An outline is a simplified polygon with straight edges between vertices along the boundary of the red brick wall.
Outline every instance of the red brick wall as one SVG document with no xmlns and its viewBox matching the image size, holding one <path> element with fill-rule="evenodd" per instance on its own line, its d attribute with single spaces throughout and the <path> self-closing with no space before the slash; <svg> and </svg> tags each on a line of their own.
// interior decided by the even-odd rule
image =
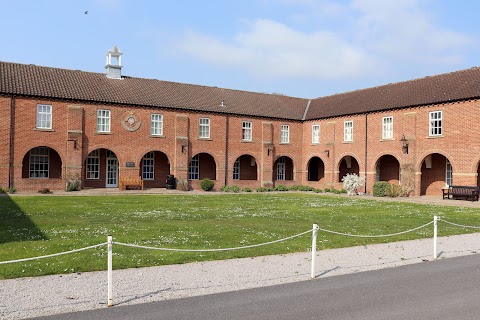
<svg viewBox="0 0 480 320">
<path fill-rule="evenodd" d="M 14 130 L 15 141 L 13 159 L 13 186 L 20 190 L 38 190 L 39 186 L 61 189 L 65 187 L 65 177 L 72 175 L 85 175 L 84 164 L 88 153 L 99 148 L 112 150 L 119 158 L 119 176 L 140 175 L 141 159 L 147 152 L 154 151 L 165 156 L 156 167 L 163 169 L 155 173 L 159 180 L 151 183 L 151 187 L 164 186 L 164 177 L 169 171 L 179 178 L 187 178 L 188 163 L 195 154 L 208 153 L 215 163 L 215 168 L 201 174 L 215 177 L 216 189 L 224 185 L 243 185 L 253 187 L 275 184 L 275 160 L 282 156 L 292 158 L 293 170 L 292 184 L 308 184 L 321 188 L 328 186 L 341 187 L 339 177 L 347 171 L 341 168 L 341 159 L 349 155 L 358 161 L 357 171 L 367 177 L 366 188 L 370 192 L 375 181 L 377 161 L 383 156 L 397 159 L 400 165 L 412 164 L 416 172 L 416 185 L 415 194 L 440 194 L 445 178 L 440 173 L 433 175 L 422 169 L 424 158 L 431 154 L 440 154 L 453 164 L 453 184 L 474 185 L 479 182 L 480 143 L 477 138 L 480 126 L 479 100 L 375 113 L 301 122 L 238 116 L 228 116 L 205 113 L 189 113 L 158 109 L 111 105 L 103 105 L 66 102 L 44 99 L 14 98 L 15 123 Z M 61 160 L 61 179 L 39 182 L 34 179 L 22 178 L 22 172 L 25 168 L 24 158 L 33 147 L 47 146 L 56 152 Z M 4 120 L 0 125 L 0 186 L 8 187 L 9 180 L 10 98 L 0 96 L 0 114 Z M 232 179 L 234 161 L 243 155 L 254 156 L 257 166 L 256 180 L 240 181 Z M 36 107 L 39 103 L 53 105 L 53 130 L 36 130 Z M 443 110 L 443 135 L 439 137 L 429 137 L 429 111 Z M 98 109 L 111 109 L 111 132 L 107 134 L 96 133 L 96 113 Z M 150 136 L 150 117 L 151 113 L 161 113 L 163 117 L 163 137 Z M 318 157 L 323 164 L 323 169 L 319 169 L 320 181 L 308 181 L 308 163 L 314 157 Z M 393 116 L 394 139 L 382 139 L 382 118 L 386 116 Z M 198 135 L 200 117 L 209 117 L 211 126 L 210 139 L 201 139 Z M 352 142 L 342 141 L 345 120 L 353 121 L 354 138 Z M 129 114 L 133 114 L 141 125 L 137 130 L 128 131 L 122 123 Z M 242 121 L 252 121 L 252 141 L 242 141 Z M 388 161 L 381 178 L 394 181 L 396 163 Z M 290 140 L 288 144 L 280 144 L 280 127 L 283 123 L 290 125 Z M 320 144 L 311 144 L 311 124 L 320 124 Z M 84 180 L 84 186 L 103 187 L 105 181 L 91 182 Z M 408 154 L 403 153 L 401 139 L 404 134 L 408 143 Z M 134 162 L 135 168 L 126 167 L 126 162 Z M 254 170 L 247 173 L 253 180 Z M 192 182 L 193 188 L 198 188 L 198 182 Z"/>
</svg>

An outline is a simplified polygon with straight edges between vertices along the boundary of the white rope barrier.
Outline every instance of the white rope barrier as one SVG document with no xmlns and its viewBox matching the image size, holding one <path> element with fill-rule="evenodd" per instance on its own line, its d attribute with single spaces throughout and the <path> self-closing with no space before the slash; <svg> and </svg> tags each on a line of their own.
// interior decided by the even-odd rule
<svg viewBox="0 0 480 320">
<path fill-rule="evenodd" d="M 58 253 L 42 256 L 21 259 L 8 261 L 4 261 L 0 262 L 0 266 L 2 264 L 7 264 L 12 263 L 29 261 L 34 260 L 47 258 L 64 255 L 68 254 L 82 251 L 106 245 L 108 243 L 106 242 L 104 243 L 103 243 L 78 249 L 76 249 L 64 252 Z"/>
<path fill-rule="evenodd" d="M 130 244 L 119 242 L 113 242 L 113 244 L 144 249 L 159 250 L 164 251 L 187 252 L 218 252 L 223 251 L 238 250 L 251 248 L 263 246 L 272 244 L 285 241 L 290 239 L 304 235 L 313 231 L 313 229 L 309 230 L 301 233 L 285 238 L 264 243 L 246 246 L 238 247 L 225 248 L 211 249 L 185 249 L 173 248 L 155 247 Z"/>
<path fill-rule="evenodd" d="M 467 228 L 480 229 L 480 227 L 478 226 L 470 226 L 458 224 L 451 222 L 448 221 L 440 218 L 439 220 L 444 222 L 448 224 L 460 227 Z"/>
<path fill-rule="evenodd" d="M 372 238 L 389 237 L 404 234 L 415 231 L 419 229 L 423 228 L 433 223 L 433 221 L 430 222 L 416 228 L 396 233 L 383 235 L 357 235 L 345 233 L 338 232 L 326 229 L 320 228 L 318 230 L 334 234 L 345 236 L 355 237 L 364 238 Z"/>
</svg>

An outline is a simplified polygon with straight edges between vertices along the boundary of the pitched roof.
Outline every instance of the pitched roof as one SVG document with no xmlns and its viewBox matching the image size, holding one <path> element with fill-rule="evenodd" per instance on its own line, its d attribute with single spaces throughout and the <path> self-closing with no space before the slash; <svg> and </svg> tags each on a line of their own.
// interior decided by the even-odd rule
<svg viewBox="0 0 480 320">
<path fill-rule="evenodd" d="M 328 96 L 311 100 L 280 95 L 258 93 L 149 79 L 126 77 L 120 80 L 107 78 L 105 74 L 4 62 L 0 62 L 0 94 L 10 94 L 37 97 L 63 99 L 90 102 L 154 107 L 250 116 L 297 120 L 310 120 L 355 114 L 480 98 L 480 68 L 474 68 L 402 82 Z"/>
<path fill-rule="evenodd" d="M 333 95 L 312 100 L 310 106 L 304 120 L 317 119 L 393 109 L 434 104 L 480 98 L 480 67 L 473 68 L 449 73 L 396 83 L 360 90 Z"/>
<path fill-rule="evenodd" d="M 302 120 L 309 99 L 296 98 L 274 94 L 257 93 L 213 87 L 187 84 L 156 80 L 130 77 L 119 79 L 108 78 L 105 74 L 4 62 L 0 62 L 0 94 L 6 94 L 85 101 L 90 102 L 132 105 L 178 109 L 194 111 L 207 112 L 297 120 Z"/>
</svg>

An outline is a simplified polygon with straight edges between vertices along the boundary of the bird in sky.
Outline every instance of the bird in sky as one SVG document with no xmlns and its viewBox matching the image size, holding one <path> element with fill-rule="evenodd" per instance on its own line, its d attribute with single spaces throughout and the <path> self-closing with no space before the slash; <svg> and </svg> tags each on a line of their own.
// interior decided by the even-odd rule
<svg viewBox="0 0 480 320">
<path fill-rule="evenodd" d="M 86 10 L 84 14 L 88 14 L 88 10 L 87 12 Z"/>
</svg>

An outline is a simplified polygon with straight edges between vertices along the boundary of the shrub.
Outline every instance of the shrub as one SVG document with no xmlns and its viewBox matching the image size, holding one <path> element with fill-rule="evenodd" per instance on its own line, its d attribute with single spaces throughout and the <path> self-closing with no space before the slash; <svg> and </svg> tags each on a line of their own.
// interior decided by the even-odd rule
<svg viewBox="0 0 480 320">
<path fill-rule="evenodd" d="M 241 190 L 240 189 L 238 186 L 234 185 L 235 186 L 231 186 L 230 189 L 232 192 L 237 193 Z"/>
<path fill-rule="evenodd" d="M 208 178 L 203 178 L 201 182 L 201 189 L 205 191 L 209 191 L 213 190 L 214 186 L 214 182 Z"/>
<path fill-rule="evenodd" d="M 189 191 L 188 180 L 182 178 L 178 178 L 176 181 L 176 189 L 182 191 Z"/>
<path fill-rule="evenodd" d="M 255 191 L 260 192 L 266 192 L 273 191 L 273 189 L 268 187 L 260 187 L 255 189 L 257 190 Z"/>
<path fill-rule="evenodd" d="M 17 189 L 16 191 L 16 188 L 12 187 L 10 187 L 8 191 L 11 195 L 12 194 L 16 193 Z"/>
<path fill-rule="evenodd" d="M 298 190 L 303 191 L 310 191 L 314 190 L 314 188 L 309 186 L 300 185 L 299 187 L 298 185 Z"/>
<path fill-rule="evenodd" d="M 6 193 L 6 189 L 2 187 L 0 187 L 0 194 Z"/>
<path fill-rule="evenodd" d="M 40 190 L 39 189 L 38 193 L 45 194 L 49 194 L 53 193 L 49 188 L 45 188 Z"/>
<path fill-rule="evenodd" d="M 67 179 L 66 186 L 66 190 L 67 192 L 74 191 L 80 191 L 81 187 L 81 180 L 78 176 L 74 176 Z"/>
<path fill-rule="evenodd" d="M 323 193 L 323 190 L 321 189 L 314 189 L 313 191 L 316 193 Z"/>
<path fill-rule="evenodd" d="M 377 181 L 379 182 L 375 182 L 373 188 L 373 196 L 378 197 L 382 197 L 386 196 L 389 192 L 390 190 L 390 185 L 388 182 L 382 181 Z"/>
<path fill-rule="evenodd" d="M 289 190 L 293 191 L 297 191 L 298 190 L 300 186 L 296 185 L 294 185 L 290 187 Z"/>
<path fill-rule="evenodd" d="M 241 191 L 246 192 L 252 192 L 252 189 L 248 187 L 245 188 Z"/>
<path fill-rule="evenodd" d="M 219 189 L 224 192 L 230 192 L 230 188 L 226 185 L 223 186 Z"/>
<path fill-rule="evenodd" d="M 401 193 L 401 188 L 400 186 L 395 184 L 391 184 L 387 194 L 390 197 L 398 197 Z"/>
<path fill-rule="evenodd" d="M 286 191 L 290 190 L 285 186 L 283 185 L 279 185 L 273 190 L 278 191 Z"/>
<path fill-rule="evenodd" d="M 325 187 L 324 192 L 328 193 L 332 191 L 331 190 L 330 188 L 326 188 Z"/>
<path fill-rule="evenodd" d="M 348 195 L 352 195 L 356 194 L 356 192 L 357 188 L 364 185 L 365 183 L 365 177 L 363 176 L 361 177 L 356 174 L 351 174 L 347 173 L 347 175 L 342 178 L 343 186 L 345 190 L 346 190 Z"/>
</svg>

